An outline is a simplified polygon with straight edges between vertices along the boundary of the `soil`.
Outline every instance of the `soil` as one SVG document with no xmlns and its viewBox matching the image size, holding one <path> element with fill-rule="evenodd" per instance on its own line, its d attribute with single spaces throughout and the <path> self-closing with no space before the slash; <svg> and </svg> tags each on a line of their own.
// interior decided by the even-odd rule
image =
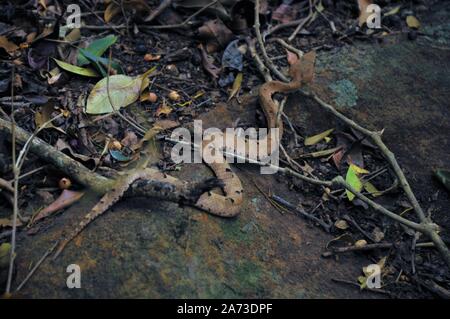
<svg viewBox="0 0 450 319">
<path fill-rule="evenodd" d="M 20 292 L 20 296 L 35 298 L 383 298 L 390 297 L 427 298 L 436 297 L 426 289 L 401 276 L 400 269 L 408 269 L 411 261 L 404 255 L 389 251 L 344 254 L 331 258 L 321 257 L 327 246 L 336 244 L 335 239 L 345 234 L 353 241 L 366 239 L 363 233 L 353 228 L 347 232 L 335 229 L 329 234 L 294 213 L 282 213 L 273 206 L 262 192 L 275 194 L 310 211 L 322 203 L 315 213 L 322 218 L 330 217 L 333 221 L 350 215 L 363 230 L 371 234 L 376 226 L 381 228 L 387 241 L 404 241 L 409 249 L 410 237 L 403 228 L 361 206 L 323 200 L 323 192 L 317 187 L 278 175 L 260 175 L 258 167 L 246 164 L 233 165 L 244 186 L 245 198 L 241 213 L 237 218 L 228 220 L 211 216 L 192 208 L 153 199 L 123 200 L 83 231 L 58 259 L 46 261 Z M 423 33 L 413 42 L 406 33 L 395 34 L 382 40 L 358 41 L 318 52 L 315 81 L 309 88 L 348 116 L 364 126 L 376 130 L 384 129 L 383 139 L 396 156 L 422 206 L 442 228 L 443 239 L 450 240 L 450 222 L 447 213 L 450 203 L 450 194 L 432 177 L 435 168 L 447 168 L 450 161 L 450 128 L 448 103 L 450 96 L 450 50 L 449 3 L 439 3 L 422 15 Z M 188 48 L 190 58 L 163 62 L 175 64 L 181 77 L 164 73 L 155 81 L 154 92 L 161 96 L 174 89 L 190 97 L 202 88 L 207 93 L 187 108 L 177 108 L 169 117 L 187 125 L 194 118 L 203 119 L 203 127 L 225 128 L 238 121 L 245 126 L 264 124 L 257 100 L 257 86 L 261 83 L 250 62 L 244 66 L 249 70 L 239 99 L 226 103 L 228 92 L 217 87 L 211 88 L 210 79 L 201 66 L 196 40 L 174 33 L 151 33 L 123 39 L 114 47 L 119 51 L 144 45 L 148 52 L 165 54 Z M 22 230 L 18 235 L 16 283 L 21 282 L 32 266 L 69 225 L 75 225 L 99 199 L 93 194 L 87 194 L 83 199 L 63 212 L 40 223 L 34 235 Z M 299 94 L 291 94 L 285 110 L 300 136 L 310 136 L 332 128 L 349 132 L 330 115 L 323 112 L 316 103 Z M 390 262 L 390 272 L 384 277 L 387 294 L 358 289 L 357 278 L 362 275 L 362 268 L 386 256 Z M 449 278 L 448 271 L 437 254 L 418 249 L 415 261 L 418 272 L 433 273 L 433 279 L 448 289 Z M 169 173 L 182 179 L 199 181 L 214 176 L 203 164 L 184 164 L 179 171 Z M 142 55 L 118 53 L 118 59 L 125 65 L 131 65 L 130 75 L 139 74 L 147 70 L 153 63 L 143 62 Z M 132 105 L 129 112 L 135 115 L 141 124 L 152 125 L 157 104 Z M 345 173 L 345 169 L 338 170 L 331 161 L 307 159 L 319 176 L 327 178 Z M 66 267 L 77 263 L 82 269 L 82 289 L 68 289 L 66 285 Z M 404 208 L 405 198 L 398 192 L 376 199 L 400 213 Z M 370 171 L 386 165 L 378 151 L 365 147 L 364 158 Z M 79 78 L 68 83 L 68 90 L 79 95 L 79 87 L 87 93 L 94 82 Z M 392 176 L 377 179 L 382 188 L 391 185 Z M 292 150 L 292 133 L 288 131 L 284 138 Z M 54 141 L 56 134 L 46 132 L 42 137 Z M 415 219 L 410 211 L 407 216 Z"/>
</svg>

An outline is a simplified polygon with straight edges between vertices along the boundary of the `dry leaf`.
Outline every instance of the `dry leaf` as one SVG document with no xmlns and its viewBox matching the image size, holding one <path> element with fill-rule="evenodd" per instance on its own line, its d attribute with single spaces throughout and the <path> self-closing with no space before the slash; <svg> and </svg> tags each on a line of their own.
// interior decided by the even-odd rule
<svg viewBox="0 0 450 319">
<path fill-rule="evenodd" d="M 163 102 L 158 108 L 155 115 L 158 117 L 162 115 L 167 115 L 171 113 L 172 112 L 172 108 L 169 106 L 167 104 L 164 98 Z"/>
<path fill-rule="evenodd" d="M 361 240 L 357 240 L 359 241 L 355 242 L 354 246 L 357 247 L 361 248 L 362 247 L 366 246 L 367 245 L 367 241 L 363 239 Z"/>
<path fill-rule="evenodd" d="M 335 129 L 330 129 L 328 130 L 323 132 L 316 135 L 310 137 L 306 137 L 304 143 L 307 146 L 315 145 L 330 135 L 334 130 Z"/>
<path fill-rule="evenodd" d="M 73 191 L 64 189 L 59 197 L 51 204 L 37 213 L 33 219 L 33 223 L 67 207 L 78 201 L 84 194 L 83 192 Z"/>
<path fill-rule="evenodd" d="M 409 28 L 414 29 L 419 29 L 420 27 L 420 23 L 418 19 L 416 17 L 412 16 L 408 16 L 406 19 L 406 22 Z"/>
<path fill-rule="evenodd" d="M 358 5 L 360 13 L 358 21 L 359 21 L 359 26 L 361 27 L 365 24 L 372 13 L 370 11 L 368 14 L 367 9 L 367 7 L 372 4 L 372 0 L 358 0 Z"/>
<path fill-rule="evenodd" d="M 20 48 L 18 46 L 12 42 L 11 42 L 4 36 L 0 36 L 0 47 L 10 54 L 11 54 Z"/>
<path fill-rule="evenodd" d="M 349 227 L 348 223 L 344 220 L 339 220 L 337 221 L 336 221 L 334 225 L 337 229 L 344 230 L 348 229 Z"/>
</svg>

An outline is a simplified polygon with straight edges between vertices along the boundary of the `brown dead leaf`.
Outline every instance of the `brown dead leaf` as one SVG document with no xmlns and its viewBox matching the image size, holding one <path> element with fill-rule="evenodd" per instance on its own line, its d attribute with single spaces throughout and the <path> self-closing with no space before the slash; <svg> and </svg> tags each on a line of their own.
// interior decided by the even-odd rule
<svg viewBox="0 0 450 319">
<path fill-rule="evenodd" d="M 361 27 L 364 25 L 371 14 L 367 12 L 367 7 L 372 4 L 373 4 L 372 0 L 357 0 L 360 13 L 358 20 L 359 22 L 359 26 Z"/>
<path fill-rule="evenodd" d="M 84 194 L 83 192 L 73 191 L 64 189 L 59 197 L 51 204 L 37 213 L 33 219 L 33 223 L 48 216 L 69 206 L 78 201 Z"/>
<path fill-rule="evenodd" d="M 158 108 L 155 115 L 158 117 L 162 115 L 167 115 L 171 113 L 172 111 L 172 109 L 166 102 L 164 98 L 163 102 Z"/>
<path fill-rule="evenodd" d="M 19 45 L 18 47 L 15 43 L 9 41 L 5 36 L 0 36 L 0 47 L 4 49 L 10 55 L 19 49 Z"/>
<path fill-rule="evenodd" d="M 221 68 L 217 67 L 213 62 L 213 57 L 209 56 L 204 47 L 202 44 L 199 44 L 199 48 L 201 52 L 202 58 L 202 62 L 203 66 L 208 73 L 215 79 L 217 79 L 218 78 L 221 71 Z"/>
<path fill-rule="evenodd" d="M 230 29 L 219 19 L 211 20 L 204 23 L 198 30 L 199 37 L 207 41 L 208 42 L 207 49 L 218 48 L 225 48 L 229 42 L 233 39 L 234 36 Z M 208 50 L 208 53 L 214 52 Z"/>
</svg>

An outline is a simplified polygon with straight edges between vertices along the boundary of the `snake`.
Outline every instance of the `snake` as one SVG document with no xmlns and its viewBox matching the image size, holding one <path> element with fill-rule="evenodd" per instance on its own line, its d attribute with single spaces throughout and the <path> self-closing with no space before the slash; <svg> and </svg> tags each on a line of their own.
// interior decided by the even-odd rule
<svg viewBox="0 0 450 319">
<path fill-rule="evenodd" d="M 259 87 L 259 102 L 265 116 L 268 133 L 263 138 L 258 140 L 259 144 L 265 143 L 267 150 L 276 149 L 281 140 L 283 133 L 283 122 L 278 118 L 279 105 L 274 98 L 275 93 L 288 94 L 300 89 L 304 82 L 309 82 L 314 66 L 315 52 L 311 51 L 302 57 L 292 54 L 288 54 L 290 83 L 274 80 L 268 81 Z M 94 220 L 122 198 L 128 189 L 138 180 L 149 180 L 160 183 L 154 191 L 160 193 L 166 187 L 167 197 L 169 193 L 176 194 L 185 187 L 187 183 L 151 168 L 142 167 L 131 171 L 118 178 L 112 189 L 103 196 L 100 200 L 69 234 L 61 240 L 54 256 L 54 259 L 62 252 L 66 245 Z M 210 190 L 202 193 L 192 205 L 210 214 L 228 219 L 238 215 L 242 204 L 244 191 L 238 175 L 234 173 L 230 165 L 226 160 L 215 162 L 204 162 L 211 169 L 218 180 L 222 182 L 221 186 L 223 195 Z M 218 138 L 225 142 L 227 137 L 235 140 L 235 148 L 227 149 L 228 152 L 238 153 L 237 146 L 240 142 L 246 145 L 244 157 L 257 160 L 254 155 L 250 154 L 248 145 L 252 141 L 238 135 L 228 136 L 225 131 L 213 138 L 211 134 L 204 137 L 202 147 L 214 147 L 214 142 Z M 276 140 L 272 140 L 271 130 L 275 128 L 279 129 Z M 216 148 L 221 153 L 224 150 Z M 275 148 L 271 144 L 275 142 Z"/>
</svg>

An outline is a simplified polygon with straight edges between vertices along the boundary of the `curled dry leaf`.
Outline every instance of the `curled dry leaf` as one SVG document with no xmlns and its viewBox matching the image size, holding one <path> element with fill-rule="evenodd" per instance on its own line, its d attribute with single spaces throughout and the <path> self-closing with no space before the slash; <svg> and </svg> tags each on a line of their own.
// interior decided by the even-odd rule
<svg viewBox="0 0 450 319">
<path fill-rule="evenodd" d="M 37 213 L 33 219 L 33 223 L 48 216 L 69 206 L 76 202 L 83 197 L 84 193 L 83 192 L 73 191 L 66 189 L 64 189 L 59 197 L 51 204 Z"/>
<path fill-rule="evenodd" d="M 363 239 L 361 240 L 359 240 L 355 242 L 354 246 L 359 248 L 363 247 L 367 245 L 367 241 Z"/>
<path fill-rule="evenodd" d="M 201 44 L 198 46 L 201 52 L 203 66 L 208 73 L 215 79 L 217 79 L 218 78 L 221 71 L 221 68 L 217 67 L 213 62 L 213 58 L 210 56 L 208 54 L 204 48 L 205 47 Z"/>
<path fill-rule="evenodd" d="M 334 224 L 337 229 L 344 230 L 348 229 L 349 227 L 348 223 L 344 220 L 339 220 L 334 223 L 336 224 Z"/>
<path fill-rule="evenodd" d="M 207 48 L 208 52 L 212 52 L 219 48 L 223 48 L 227 46 L 229 42 L 233 39 L 234 35 L 223 22 L 219 18 L 214 20 L 210 20 L 206 22 L 198 29 L 199 37 L 200 37 L 208 42 Z"/>
</svg>

